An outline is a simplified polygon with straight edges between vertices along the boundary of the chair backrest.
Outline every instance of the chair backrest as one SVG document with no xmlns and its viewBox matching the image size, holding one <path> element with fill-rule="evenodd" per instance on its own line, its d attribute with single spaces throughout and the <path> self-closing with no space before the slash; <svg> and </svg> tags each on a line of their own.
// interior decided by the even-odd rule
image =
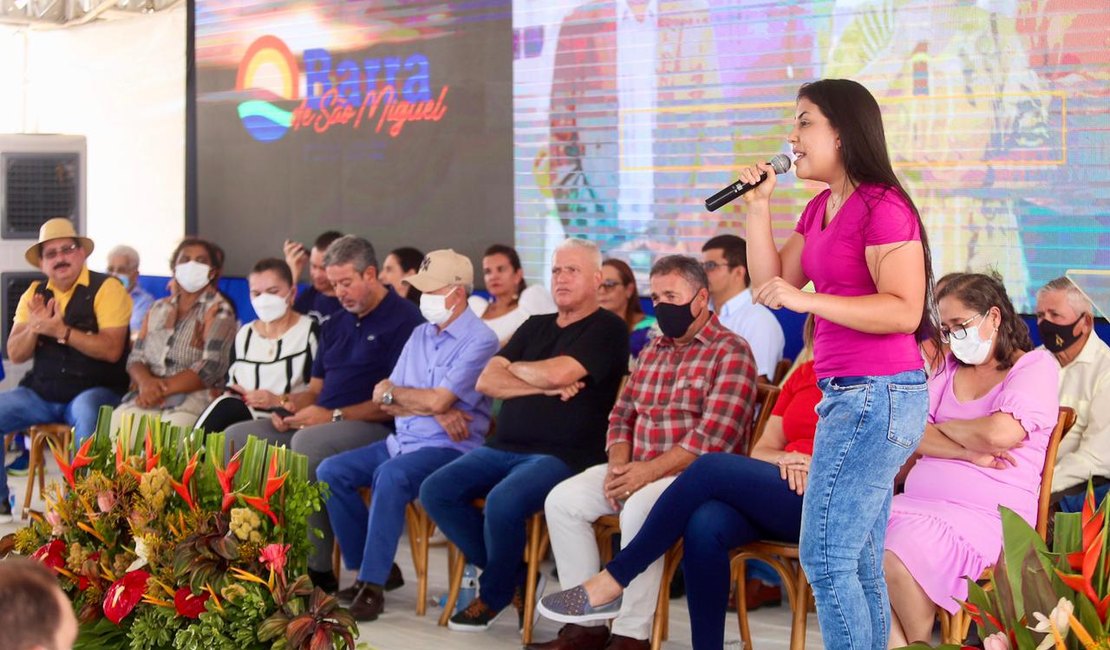
<svg viewBox="0 0 1110 650">
<path fill-rule="evenodd" d="M 756 417 L 747 448 L 748 454 L 762 435 L 781 390 L 779 386 L 759 382 L 757 386 L 757 393 L 756 397 L 757 405 Z"/>
<path fill-rule="evenodd" d="M 1069 407 L 1060 407 L 1057 423 L 1050 436 L 1046 452 L 1042 474 L 1036 523 L 1036 529 L 1042 540 L 1046 539 L 1048 526 L 1051 494 L 1051 489 L 1058 449 L 1062 439 L 1075 423 L 1077 416 L 1074 410 Z"/>
<path fill-rule="evenodd" d="M 793 364 L 793 360 L 789 358 L 784 358 L 776 364 L 774 375 L 771 379 L 771 383 L 781 386 Z"/>
</svg>

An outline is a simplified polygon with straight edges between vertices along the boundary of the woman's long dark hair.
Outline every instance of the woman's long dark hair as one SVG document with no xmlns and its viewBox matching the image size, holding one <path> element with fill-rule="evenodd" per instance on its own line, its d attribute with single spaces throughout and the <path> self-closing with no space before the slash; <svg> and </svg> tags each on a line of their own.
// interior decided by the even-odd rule
<svg viewBox="0 0 1110 650">
<path fill-rule="evenodd" d="M 1034 349 L 1027 324 L 1016 312 L 1000 278 L 978 273 L 964 273 L 948 281 L 938 295 L 938 299 L 950 296 L 956 298 L 966 306 L 977 313 L 984 314 L 994 307 L 999 309 L 1001 316 L 1000 323 L 995 338 L 994 358 L 998 369 L 1004 370 L 1013 366 L 1015 351 L 1027 352 Z"/>
<path fill-rule="evenodd" d="M 389 253 L 397 259 L 399 265 L 404 273 L 420 271 L 418 270 L 424 258 L 424 253 L 413 247 L 402 247 L 393 250 Z M 422 292 L 414 286 L 409 285 L 405 298 L 419 306 Z"/>
<path fill-rule="evenodd" d="M 917 220 L 924 254 L 925 298 L 916 337 L 918 341 L 931 340 L 939 347 L 939 322 L 935 308 L 934 277 L 927 234 L 918 209 L 893 170 L 887 147 L 880 108 L 872 94 L 862 84 L 846 79 L 825 79 L 803 85 L 798 92 L 798 99 L 805 98 L 817 105 L 839 135 L 841 159 L 849 179 L 854 185 L 869 183 L 896 190 L 913 212 Z"/>
<path fill-rule="evenodd" d="M 518 253 L 513 247 L 502 244 L 493 244 L 485 250 L 483 257 L 488 257 L 494 255 L 503 255 L 509 260 L 510 264 L 514 271 L 520 271 L 522 267 L 521 261 Z M 516 300 L 518 300 L 520 295 L 523 293 L 527 285 L 523 277 L 516 288 Z"/>
<path fill-rule="evenodd" d="M 604 261 L 602 266 L 608 266 L 616 270 L 620 278 L 622 291 L 629 286 L 636 287 L 636 279 L 634 273 L 628 264 L 622 260 L 611 258 Z M 630 332 L 635 325 L 642 319 L 637 317 L 644 314 L 642 306 L 640 303 L 638 290 L 628 302 L 626 310 L 625 320 Z"/>
</svg>

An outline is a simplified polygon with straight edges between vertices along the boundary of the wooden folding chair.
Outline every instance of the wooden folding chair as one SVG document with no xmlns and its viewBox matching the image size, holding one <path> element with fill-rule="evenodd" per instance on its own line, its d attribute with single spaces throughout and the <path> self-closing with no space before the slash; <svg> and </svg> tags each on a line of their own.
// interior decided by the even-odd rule
<svg viewBox="0 0 1110 650">
<path fill-rule="evenodd" d="M 1071 407 L 1060 407 L 1057 423 L 1052 432 L 1046 450 L 1039 494 L 1037 517 L 1035 527 L 1042 540 L 1046 539 L 1049 520 L 1052 481 L 1059 447 L 1063 438 L 1074 425 L 1077 415 Z M 937 615 L 940 622 L 943 642 L 960 644 L 967 637 L 971 621 L 969 615 L 962 608 L 953 615 L 938 606 Z M 978 580 L 982 581 L 990 579 L 993 568 L 988 568 Z"/>
<path fill-rule="evenodd" d="M 770 378 L 771 382 L 777 386 L 781 386 L 793 364 L 793 360 L 789 358 L 782 358 L 776 365 L 773 377 Z"/>
<path fill-rule="evenodd" d="M 760 382 L 757 386 L 757 394 L 756 398 L 757 406 L 756 420 L 755 420 L 746 450 L 749 454 L 763 434 L 781 390 L 779 386 Z"/>
<path fill-rule="evenodd" d="M 21 518 L 25 520 L 30 512 L 30 507 L 34 492 L 34 488 L 37 477 L 40 496 L 45 494 L 45 452 L 48 442 L 52 442 L 58 449 L 68 449 L 73 433 L 73 428 L 68 424 L 60 423 L 35 424 L 29 428 L 30 448 L 27 482 Z"/>
<path fill-rule="evenodd" d="M 543 511 L 538 511 L 526 521 L 526 544 L 524 553 L 527 575 L 525 585 L 522 642 L 525 646 L 532 642 L 535 615 L 536 593 L 540 565 L 547 553 L 550 540 Z M 463 555 L 453 544 L 449 544 L 449 588 L 448 597 L 438 623 L 442 626 L 446 626 L 455 609 L 459 597 L 466 560 Z M 482 510 L 485 504 L 485 499 L 476 499 L 473 506 Z"/>
</svg>

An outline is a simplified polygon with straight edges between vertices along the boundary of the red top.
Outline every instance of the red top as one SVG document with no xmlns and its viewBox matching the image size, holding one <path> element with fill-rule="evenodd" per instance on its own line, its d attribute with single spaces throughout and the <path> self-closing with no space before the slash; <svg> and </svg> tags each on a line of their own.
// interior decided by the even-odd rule
<svg viewBox="0 0 1110 650">
<path fill-rule="evenodd" d="M 771 414 L 783 417 L 783 428 L 786 441 L 785 451 L 802 453 L 812 455 L 814 434 L 818 419 L 815 409 L 823 394 L 818 386 L 813 361 L 809 361 L 799 366 L 785 382 Z"/>
</svg>

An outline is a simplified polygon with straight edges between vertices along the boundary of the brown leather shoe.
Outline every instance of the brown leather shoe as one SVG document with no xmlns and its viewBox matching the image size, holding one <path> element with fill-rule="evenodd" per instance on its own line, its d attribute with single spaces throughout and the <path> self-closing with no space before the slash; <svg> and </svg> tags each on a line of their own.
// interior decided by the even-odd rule
<svg viewBox="0 0 1110 650">
<path fill-rule="evenodd" d="M 556 639 L 541 643 L 533 643 L 526 646 L 526 650 L 604 650 L 609 637 L 609 628 L 603 625 L 586 627 L 574 624 L 567 624 L 561 628 Z"/>
<path fill-rule="evenodd" d="M 384 610 L 384 596 L 380 587 L 373 587 L 366 584 L 355 597 L 348 609 L 353 618 L 357 621 L 364 622 L 375 621 Z"/>
<path fill-rule="evenodd" d="M 758 579 L 748 579 L 745 584 L 745 592 L 747 611 L 753 611 L 763 607 L 777 607 L 781 605 L 782 601 L 781 587 L 774 585 L 769 585 Z"/>
<path fill-rule="evenodd" d="M 605 647 L 605 650 L 647 650 L 651 647 L 650 640 L 642 640 L 620 635 L 612 634 L 608 642 Z"/>
</svg>

